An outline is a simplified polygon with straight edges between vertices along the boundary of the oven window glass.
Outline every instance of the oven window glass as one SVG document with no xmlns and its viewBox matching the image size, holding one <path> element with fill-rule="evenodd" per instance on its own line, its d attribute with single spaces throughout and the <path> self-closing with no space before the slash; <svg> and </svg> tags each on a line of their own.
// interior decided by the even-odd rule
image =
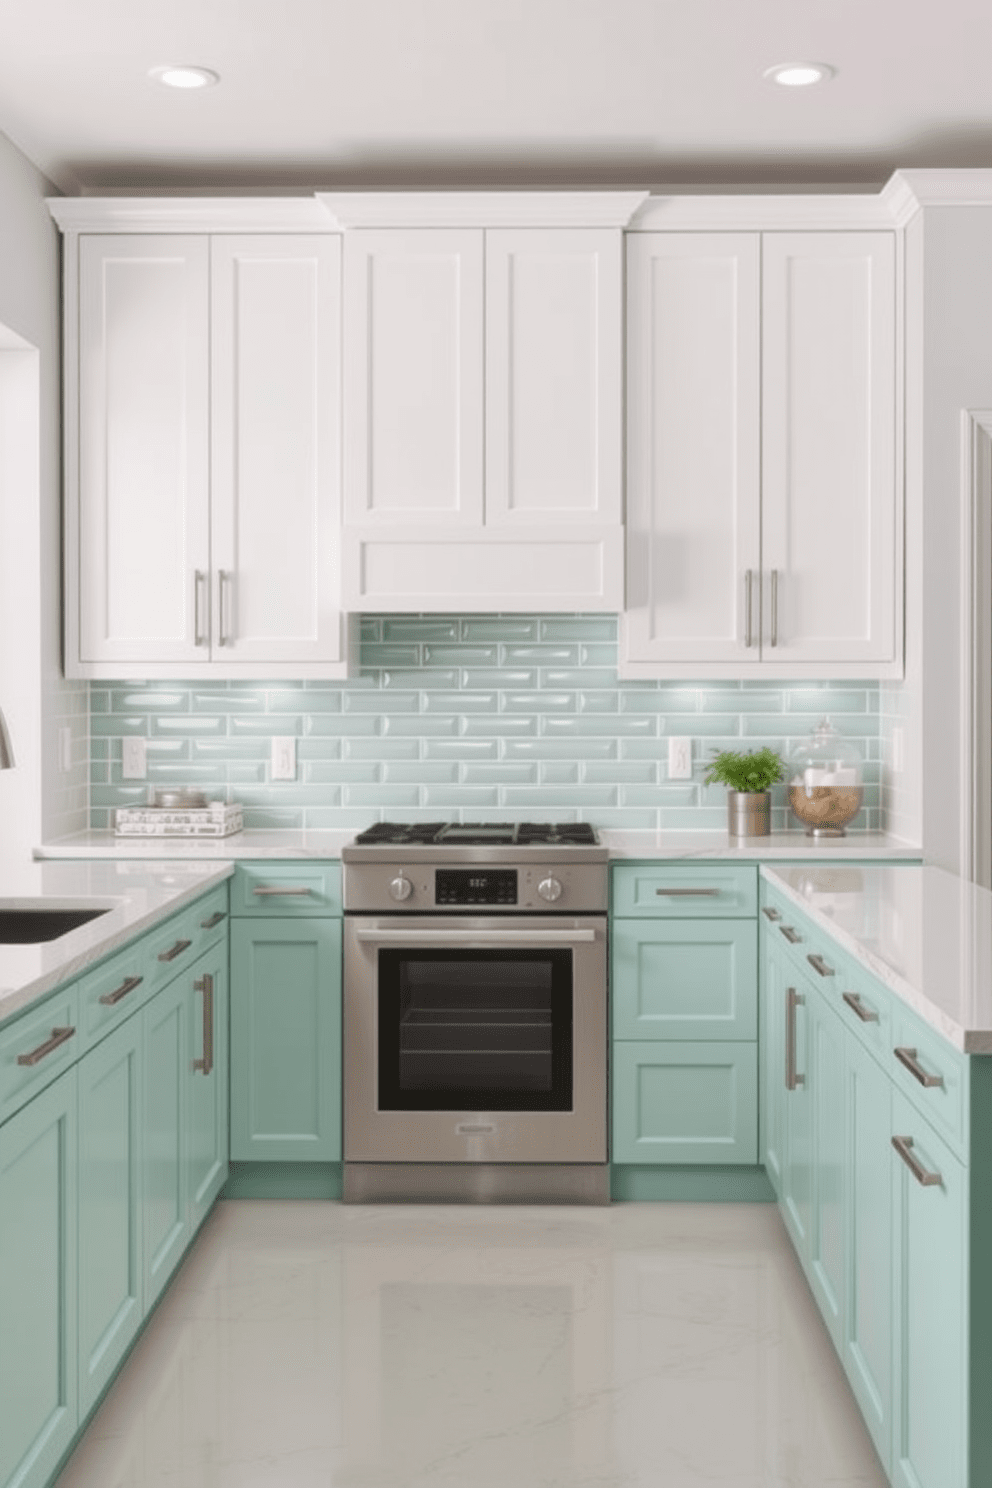
<svg viewBox="0 0 992 1488">
<path fill-rule="evenodd" d="M 380 1110 L 570 1110 L 572 1106 L 572 952 L 568 950 L 379 950 L 379 1065 L 378 1106 Z"/>
</svg>

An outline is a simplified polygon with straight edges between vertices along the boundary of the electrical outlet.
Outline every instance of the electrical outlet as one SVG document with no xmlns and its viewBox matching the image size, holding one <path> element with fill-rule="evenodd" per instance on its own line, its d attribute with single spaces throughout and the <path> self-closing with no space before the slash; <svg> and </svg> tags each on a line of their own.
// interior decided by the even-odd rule
<svg viewBox="0 0 992 1488">
<path fill-rule="evenodd" d="M 60 773 L 67 774 L 72 770 L 72 735 L 70 726 L 59 727 L 58 734 L 58 766 Z"/>
<path fill-rule="evenodd" d="M 892 769 L 894 774 L 902 774 L 905 768 L 905 738 L 903 726 L 894 726 L 892 732 Z"/>
<path fill-rule="evenodd" d="M 271 742 L 270 775 L 271 780 L 295 780 L 297 771 L 296 762 L 296 737 L 274 737 Z"/>
<path fill-rule="evenodd" d="M 668 742 L 668 779 L 692 779 L 692 742 L 690 738 L 682 736 L 670 736 Z"/>
<path fill-rule="evenodd" d="M 146 741 L 143 737 L 125 737 L 122 741 L 122 775 L 124 779 L 145 779 L 147 774 Z"/>
</svg>

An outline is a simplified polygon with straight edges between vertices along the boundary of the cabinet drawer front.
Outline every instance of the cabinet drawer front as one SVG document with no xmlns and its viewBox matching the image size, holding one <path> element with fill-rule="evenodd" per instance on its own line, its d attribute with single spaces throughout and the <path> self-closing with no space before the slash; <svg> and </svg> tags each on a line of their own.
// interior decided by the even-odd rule
<svg viewBox="0 0 992 1488">
<path fill-rule="evenodd" d="M 196 903 L 191 916 L 196 933 L 194 939 L 194 949 L 197 956 L 218 940 L 227 938 L 229 914 L 228 884 L 225 883 Z"/>
<path fill-rule="evenodd" d="M 90 1048 L 147 1001 L 154 989 L 145 942 L 141 939 L 104 962 L 97 970 L 82 978 L 79 984 L 80 1034 L 82 1051 Z"/>
<path fill-rule="evenodd" d="M 198 909 L 187 909 L 150 932 L 140 941 L 139 946 L 144 953 L 145 973 L 149 986 L 149 992 L 162 988 L 175 976 L 186 970 L 196 958 L 200 920 L 208 917 L 199 913 Z"/>
<path fill-rule="evenodd" d="M 341 869 L 338 863 L 316 863 L 301 861 L 243 864 L 237 865 L 232 884 L 231 912 L 234 916 L 280 917 L 335 916 L 341 914 Z"/>
<path fill-rule="evenodd" d="M 78 983 L 60 990 L 5 1029 L 0 1036 L 0 1122 L 4 1121 L 78 1059 L 80 1052 Z M 30 1063 L 18 1062 L 30 1059 Z"/>
<path fill-rule="evenodd" d="M 839 1011 L 844 1024 L 858 1041 L 886 1066 L 892 1043 L 893 1000 L 887 988 L 848 958 L 831 954 L 829 963 L 836 966 L 836 974 L 829 988 L 823 987 L 830 1001 Z"/>
<path fill-rule="evenodd" d="M 888 1067 L 894 1086 L 930 1123 L 936 1132 L 945 1139 L 959 1157 L 967 1158 L 968 1140 L 966 1117 L 968 1105 L 969 1061 L 907 1009 L 897 1003 L 892 1021 Z"/>
<path fill-rule="evenodd" d="M 753 1043 L 682 1043 L 665 1045 L 618 1042 L 613 1051 L 614 1088 L 612 1161 L 639 1164 L 754 1164 L 757 1160 L 757 1046 Z"/>
<path fill-rule="evenodd" d="M 757 929 L 753 923 L 734 921 L 706 924 L 695 920 L 655 922 L 615 920 L 612 939 L 613 1033 L 619 1039 L 751 1040 L 757 1037 Z"/>
<path fill-rule="evenodd" d="M 742 917 L 753 918 L 757 912 L 757 867 L 714 864 L 706 867 L 621 865 L 613 868 L 613 911 L 616 916 L 696 918 Z"/>
</svg>

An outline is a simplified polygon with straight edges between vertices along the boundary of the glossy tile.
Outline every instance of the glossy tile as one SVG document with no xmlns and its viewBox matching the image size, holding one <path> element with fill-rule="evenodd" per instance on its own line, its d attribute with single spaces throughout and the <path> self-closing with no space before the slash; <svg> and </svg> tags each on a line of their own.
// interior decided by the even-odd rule
<svg viewBox="0 0 992 1488">
<path fill-rule="evenodd" d="M 461 1488 L 829 1488 L 883 1488 L 885 1479 L 773 1206 L 619 1204 L 608 1209 L 407 1207 L 347 1208 L 331 1201 L 220 1203 L 58 1481 L 58 1488 Z"/>
</svg>

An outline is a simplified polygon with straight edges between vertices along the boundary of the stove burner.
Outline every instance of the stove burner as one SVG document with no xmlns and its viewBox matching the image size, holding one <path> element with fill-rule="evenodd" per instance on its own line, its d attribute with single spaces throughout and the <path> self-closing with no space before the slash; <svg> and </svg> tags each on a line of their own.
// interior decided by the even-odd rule
<svg viewBox="0 0 992 1488">
<path fill-rule="evenodd" d="M 413 823 L 409 824 L 380 822 L 356 836 L 355 845 L 446 846 L 472 845 L 513 846 L 598 845 L 598 839 L 594 828 L 589 823 Z"/>
</svg>

